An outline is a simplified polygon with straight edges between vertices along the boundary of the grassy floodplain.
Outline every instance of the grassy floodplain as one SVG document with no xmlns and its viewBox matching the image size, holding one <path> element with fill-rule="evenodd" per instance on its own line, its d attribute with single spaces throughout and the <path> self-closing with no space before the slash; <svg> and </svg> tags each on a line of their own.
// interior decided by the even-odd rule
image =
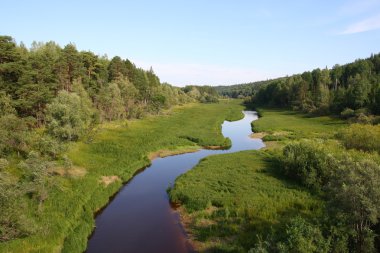
<svg viewBox="0 0 380 253">
<path fill-rule="evenodd" d="M 319 138 L 328 139 L 333 138 L 336 131 L 347 125 L 344 121 L 328 117 L 316 117 L 310 118 L 303 114 L 287 110 L 273 109 L 259 109 L 262 118 L 253 122 L 253 130 L 260 133 L 252 137 L 263 137 L 268 147 L 259 151 L 246 151 L 223 155 L 216 155 L 204 159 L 192 170 L 179 177 L 170 193 L 171 200 L 181 204 L 179 211 L 196 249 L 202 252 L 246 252 L 258 242 L 266 240 L 268 235 L 282 236 L 290 220 L 296 216 L 300 216 L 307 220 L 318 219 L 323 215 L 324 200 L 314 193 L 297 183 L 285 177 L 278 171 L 275 156 L 280 153 L 280 148 L 290 141 L 305 138 Z"/>
<path fill-rule="evenodd" d="M 332 138 L 335 133 L 342 127 L 347 126 L 347 123 L 339 119 L 326 116 L 316 117 L 311 117 L 306 114 L 294 111 L 279 109 L 266 108 L 258 110 L 262 117 L 258 120 L 252 123 L 252 131 L 266 135 L 264 140 L 284 140 L 289 139 L 312 138 L 323 138 L 325 139 Z"/>
<path fill-rule="evenodd" d="M 94 135 L 86 141 L 74 144 L 70 149 L 68 155 L 75 165 L 63 174 L 57 167 L 57 174 L 54 178 L 54 188 L 40 211 L 32 211 L 39 209 L 34 206 L 25 207 L 25 215 L 33 217 L 37 220 L 38 229 L 34 235 L 0 244 L 0 252 L 71 252 L 84 252 L 88 238 L 94 226 L 94 213 L 106 204 L 111 196 L 119 190 L 123 183 L 131 179 L 136 172 L 150 163 L 149 158 L 159 155 L 167 155 L 195 150 L 203 146 L 230 146 L 230 141 L 221 135 L 221 125 L 224 120 L 237 120 L 243 116 L 241 112 L 243 108 L 237 100 L 223 100 L 216 104 L 192 104 L 176 107 L 160 116 L 150 116 L 142 120 L 126 121 L 101 125 Z"/>
</svg>

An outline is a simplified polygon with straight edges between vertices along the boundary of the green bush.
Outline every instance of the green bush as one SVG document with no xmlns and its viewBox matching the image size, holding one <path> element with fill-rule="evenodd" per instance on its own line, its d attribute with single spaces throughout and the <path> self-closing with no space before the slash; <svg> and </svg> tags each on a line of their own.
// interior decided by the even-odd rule
<svg viewBox="0 0 380 253">
<path fill-rule="evenodd" d="M 343 110 L 340 115 L 341 115 L 342 118 L 347 119 L 355 116 L 355 111 L 349 108 L 347 108 Z"/>
<path fill-rule="evenodd" d="M 353 149 L 357 149 L 370 152 L 375 151 L 380 152 L 380 125 L 374 125 L 376 126 L 368 125 L 354 124 L 349 127 L 342 130 L 337 134 L 337 136 L 345 146 L 346 148 Z"/>
<path fill-rule="evenodd" d="M 283 253 L 287 252 L 310 253 L 314 252 L 317 253 L 329 252 L 329 241 L 324 238 L 321 231 L 320 231 L 319 227 L 313 225 L 307 222 L 301 217 L 297 217 L 292 219 L 290 223 L 286 229 L 286 241 L 282 242 L 277 245 L 278 251 Z"/>
<path fill-rule="evenodd" d="M 46 119 L 47 121 L 47 130 L 49 134 L 61 140 L 77 140 L 84 132 L 86 128 L 90 126 L 92 115 L 91 110 L 86 103 L 82 103 L 82 98 L 75 93 L 70 93 L 66 91 L 60 91 L 58 95 L 52 102 L 53 103 L 47 105 Z"/>
<path fill-rule="evenodd" d="M 281 166 L 287 176 L 294 179 L 299 180 L 303 184 L 316 190 L 321 190 L 322 186 L 326 185 L 329 179 L 329 176 L 336 162 L 335 158 L 326 149 L 326 144 L 310 141 L 301 141 L 297 142 L 291 143 L 284 147 L 282 157 L 280 158 Z"/>
</svg>

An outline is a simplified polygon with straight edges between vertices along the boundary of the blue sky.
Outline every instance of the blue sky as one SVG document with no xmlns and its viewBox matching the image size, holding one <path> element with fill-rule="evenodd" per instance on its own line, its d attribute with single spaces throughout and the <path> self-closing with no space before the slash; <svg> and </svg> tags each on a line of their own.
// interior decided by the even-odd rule
<svg viewBox="0 0 380 253">
<path fill-rule="evenodd" d="M 149 0 L 75 0 L 56 1 L 28 0 L 0 0 L 1 11 L 0 22 L 0 34 L 11 35 L 18 42 L 23 42 L 28 46 L 34 41 L 55 41 L 62 46 L 73 41 L 79 50 L 89 50 L 101 55 L 106 54 L 111 58 L 116 55 L 129 59 L 144 68 L 152 67 L 162 80 L 180 86 L 191 84 L 232 84 L 260 80 L 298 73 L 316 68 L 332 67 L 335 63 L 344 64 L 380 51 L 380 0 L 333 0 L 329 1 L 313 0 L 266 1 L 246 0 Z"/>
</svg>

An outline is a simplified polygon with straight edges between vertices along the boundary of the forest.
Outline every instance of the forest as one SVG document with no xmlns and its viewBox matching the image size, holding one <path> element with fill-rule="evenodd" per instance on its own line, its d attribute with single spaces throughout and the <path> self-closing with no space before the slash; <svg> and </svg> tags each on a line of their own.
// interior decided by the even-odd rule
<svg viewBox="0 0 380 253">
<path fill-rule="evenodd" d="M 224 97 L 235 98 L 244 98 L 249 97 L 260 89 L 260 87 L 268 83 L 270 81 L 268 80 L 266 81 L 260 81 L 248 83 L 241 84 L 237 84 L 226 86 L 214 86 L 215 90 L 219 93 L 218 94 Z"/>
<path fill-rule="evenodd" d="M 336 65 L 331 69 L 315 69 L 312 71 L 307 71 L 301 74 L 270 81 L 262 88 L 257 91 L 253 96 L 254 103 L 258 105 L 266 105 L 291 108 L 316 115 L 326 115 L 333 114 L 348 118 L 356 116 L 362 118 L 362 120 L 370 120 L 365 116 L 380 114 L 380 54 L 373 54 L 369 58 L 363 59 L 359 59 L 354 62 L 340 66 Z"/>
<path fill-rule="evenodd" d="M 42 210 L 45 201 L 51 194 L 51 190 L 57 183 L 53 176 L 60 173 L 51 168 L 71 168 L 73 163 L 66 154 L 71 144 L 77 141 L 91 141 L 99 123 L 114 121 L 139 119 L 149 115 L 156 115 L 174 106 L 197 101 L 206 103 L 217 102 L 217 93 L 209 87 L 189 86 L 181 89 L 161 82 L 152 69 L 146 70 L 136 67 L 130 60 L 116 56 L 109 60 L 106 56 L 99 56 L 89 51 L 78 51 L 73 43 L 62 47 L 54 42 L 33 42 L 29 49 L 22 43 L 17 44 L 14 38 L 7 36 L 0 36 L 0 211 L 0 243 L 34 234 L 38 229 L 34 221 L 23 212 L 25 208 L 33 209 L 36 203 L 37 210 Z"/>
</svg>

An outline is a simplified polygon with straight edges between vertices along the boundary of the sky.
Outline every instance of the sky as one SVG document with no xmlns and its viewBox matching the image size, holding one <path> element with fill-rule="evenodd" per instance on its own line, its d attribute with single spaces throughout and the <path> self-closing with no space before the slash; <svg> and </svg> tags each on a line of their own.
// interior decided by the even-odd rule
<svg viewBox="0 0 380 253">
<path fill-rule="evenodd" d="M 33 41 L 54 41 L 62 46 L 73 42 L 79 50 L 88 50 L 100 55 L 106 54 L 110 59 L 116 55 L 130 60 L 140 67 L 147 69 L 152 67 L 161 80 L 179 86 L 192 84 L 203 85 L 226 85 L 263 80 L 299 73 L 317 68 L 330 68 L 336 64 L 344 64 L 380 52 L 380 0 L 260 0 L 100 0 L 0 0 L 1 13 L 0 18 L 0 34 L 12 36 L 18 43 L 22 42 L 29 47 Z"/>
</svg>

